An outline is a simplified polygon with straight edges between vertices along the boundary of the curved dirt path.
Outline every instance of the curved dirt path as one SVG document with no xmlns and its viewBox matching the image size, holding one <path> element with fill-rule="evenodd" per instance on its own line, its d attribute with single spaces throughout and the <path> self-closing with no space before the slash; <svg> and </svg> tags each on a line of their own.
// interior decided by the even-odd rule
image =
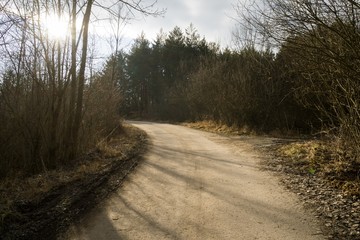
<svg viewBox="0 0 360 240">
<path fill-rule="evenodd" d="M 105 203 L 92 211 L 83 221 L 70 229 L 67 235 L 66 239 L 85 239 L 89 240 L 102 239 L 197 239 L 302 239 L 325 239 L 320 233 L 319 228 L 311 216 L 306 214 L 295 195 L 286 191 L 278 185 L 276 178 L 266 172 L 260 171 L 258 165 L 260 155 L 250 148 L 254 144 L 265 144 L 267 139 L 253 138 L 235 140 L 213 134 L 173 125 L 143 122 L 131 122 L 136 126 L 146 131 L 150 137 L 151 144 L 144 160 L 122 187 L 109 197 Z"/>
</svg>

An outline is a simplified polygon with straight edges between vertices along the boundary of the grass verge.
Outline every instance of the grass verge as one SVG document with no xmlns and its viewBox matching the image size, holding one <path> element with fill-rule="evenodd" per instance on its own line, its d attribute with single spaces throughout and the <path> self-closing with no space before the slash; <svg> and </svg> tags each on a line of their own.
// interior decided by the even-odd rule
<svg viewBox="0 0 360 240">
<path fill-rule="evenodd" d="M 192 122 L 182 123 L 181 125 L 196 129 L 210 132 L 223 134 L 228 135 L 238 135 L 247 134 L 255 135 L 256 133 L 255 131 L 251 129 L 247 126 L 241 127 L 231 126 L 231 127 L 224 124 L 209 120 L 202 120 L 204 121 Z"/>
<path fill-rule="evenodd" d="M 53 239 L 75 219 L 88 209 L 98 202 L 110 192 L 121 184 L 121 180 L 135 167 L 140 158 L 139 156 L 145 148 L 146 138 L 146 134 L 142 131 L 129 125 L 125 125 L 119 128 L 106 138 L 102 140 L 92 152 L 81 157 L 72 165 L 27 178 L 15 177 L 5 179 L 0 182 L 0 191 L 1 195 L 0 204 L 0 239 Z"/>
<path fill-rule="evenodd" d="M 347 153 L 343 151 L 337 139 L 332 139 L 330 140 L 309 140 L 284 144 L 276 147 L 275 152 L 276 156 L 281 160 L 281 164 L 296 171 L 299 174 L 307 174 L 316 175 L 327 180 L 331 186 L 335 187 L 348 195 L 355 195 L 360 196 L 360 174 L 359 170 L 360 168 L 359 164 L 354 161 L 347 159 Z"/>
</svg>

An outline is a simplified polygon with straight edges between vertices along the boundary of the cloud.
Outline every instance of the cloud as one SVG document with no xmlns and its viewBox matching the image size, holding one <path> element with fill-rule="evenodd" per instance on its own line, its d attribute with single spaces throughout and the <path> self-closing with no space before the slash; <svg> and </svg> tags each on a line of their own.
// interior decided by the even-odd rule
<svg viewBox="0 0 360 240">
<path fill-rule="evenodd" d="M 143 30 L 148 39 L 155 39 L 157 33 L 159 33 L 161 28 L 166 32 L 171 31 L 176 25 L 183 29 L 184 29 L 192 23 L 198 31 L 200 35 L 205 37 L 208 41 L 220 41 L 223 46 L 230 45 L 231 31 L 235 23 L 229 16 L 234 16 L 235 12 L 232 6 L 233 1 L 229 0 L 170 0 L 158 0 L 155 8 L 162 9 L 168 9 L 164 16 L 155 18 L 150 16 L 145 18 L 141 17 L 124 28 L 124 33 L 125 37 L 136 38 Z"/>
</svg>

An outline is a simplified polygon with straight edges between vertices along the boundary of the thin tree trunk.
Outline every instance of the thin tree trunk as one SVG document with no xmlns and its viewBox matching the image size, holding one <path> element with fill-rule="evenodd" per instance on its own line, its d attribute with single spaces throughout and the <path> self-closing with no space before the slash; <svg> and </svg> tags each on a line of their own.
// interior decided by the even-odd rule
<svg viewBox="0 0 360 240">
<path fill-rule="evenodd" d="M 72 23 L 71 30 L 71 62 L 70 73 L 71 79 L 70 96 L 69 109 L 67 121 L 67 133 L 65 139 L 64 138 L 65 143 L 65 147 L 64 151 L 66 151 L 64 154 L 65 158 L 69 158 L 66 160 L 70 160 L 75 157 L 73 148 L 77 148 L 73 145 L 75 144 L 74 140 L 73 129 L 74 123 L 75 107 L 75 103 L 77 86 L 76 55 L 77 51 L 76 26 L 76 17 L 77 12 L 76 5 L 76 0 L 72 0 L 72 8 L 71 19 Z"/>
<path fill-rule="evenodd" d="M 75 156 L 77 155 L 79 136 L 80 128 L 82 119 L 83 107 L 83 97 L 85 81 L 85 72 L 87 56 L 88 42 L 88 30 L 90 19 L 93 0 L 89 0 L 87 4 L 86 10 L 84 15 L 83 24 L 83 31 L 82 52 L 79 72 L 78 81 L 78 85 L 77 102 L 74 122 L 73 129 L 73 133 L 74 147 L 72 150 L 72 155 Z"/>
</svg>

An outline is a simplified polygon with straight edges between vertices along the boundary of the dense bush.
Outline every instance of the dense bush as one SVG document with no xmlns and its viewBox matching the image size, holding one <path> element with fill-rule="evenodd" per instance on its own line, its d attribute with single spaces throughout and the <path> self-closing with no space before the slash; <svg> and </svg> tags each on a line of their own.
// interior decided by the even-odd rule
<svg viewBox="0 0 360 240">
<path fill-rule="evenodd" d="M 20 172 L 30 174 L 48 170 L 64 164 L 69 163 L 68 146 L 68 125 L 69 111 L 67 103 L 68 91 L 52 87 L 47 81 L 23 76 L 17 76 L 10 70 L 3 76 L 0 88 L 0 166 L 0 176 L 3 177 Z M 100 76 L 96 77 L 93 83 L 87 86 L 84 95 L 84 112 L 79 137 L 80 141 L 79 152 L 83 153 L 93 147 L 100 137 L 107 135 L 119 122 L 118 108 L 121 101 L 119 91 L 111 81 L 101 74 Z"/>
</svg>

